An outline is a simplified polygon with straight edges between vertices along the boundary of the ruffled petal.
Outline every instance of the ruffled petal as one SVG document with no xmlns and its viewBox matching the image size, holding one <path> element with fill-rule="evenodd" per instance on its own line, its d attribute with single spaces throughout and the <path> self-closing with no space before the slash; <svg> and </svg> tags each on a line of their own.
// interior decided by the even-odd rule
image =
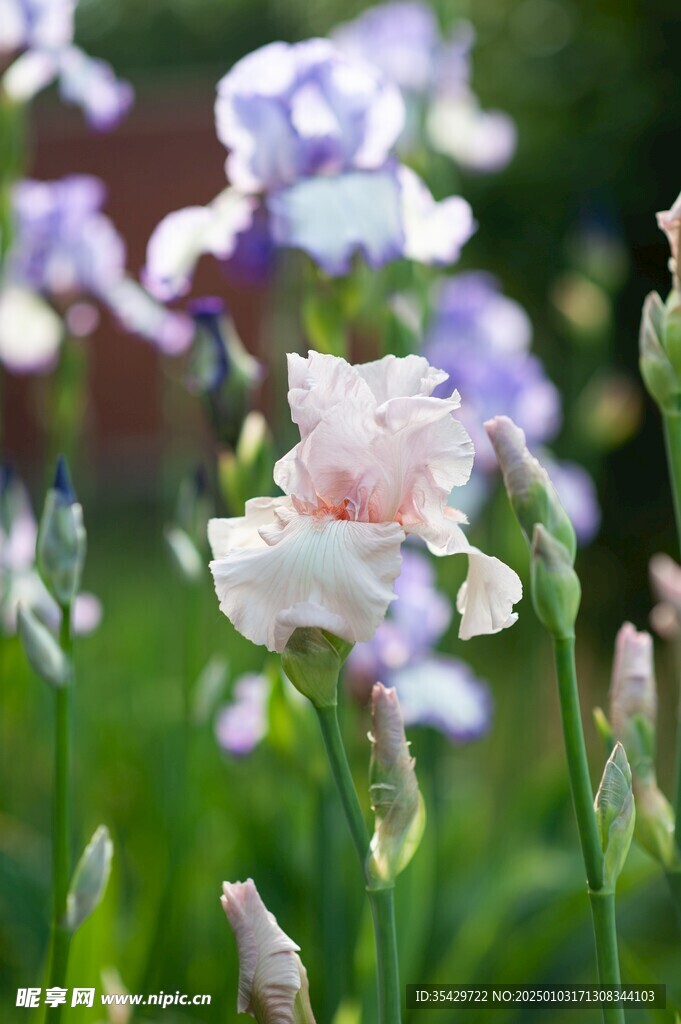
<svg viewBox="0 0 681 1024">
<path fill-rule="evenodd" d="M 239 234 L 250 227 L 257 202 L 251 197 L 244 196 L 232 189 L 227 189 L 207 206 L 188 207 L 171 213 L 161 221 L 152 234 L 147 247 L 147 260 L 144 275 L 145 283 L 153 295 L 163 301 L 183 295 L 189 291 L 195 266 L 201 256 L 208 253 L 225 260 L 233 254 Z"/>
<path fill-rule="evenodd" d="M 469 665 L 457 659 L 441 656 L 435 656 L 400 669 L 389 677 L 389 682 L 397 691 L 406 726 L 416 725 L 429 726 L 437 729 L 453 741 L 462 742 L 478 738 L 488 730 L 491 719 L 491 698 L 487 685 L 477 679 Z"/>
<path fill-rule="evenodd" d="M 401 213 L 405 240 L 403 254 L 407 258 L 424 264 L 445 265 L 458 261 L 463 246 L 475 232 L 476 226 L 470 205 L 465 199 L 454 195 L 437 203 L 423 181 L 409 168 L 402 166 L 398 172 L 401 194 Z"/>
<path fill-rule="evenodd" d="M 59 317 L 47 303 L 34 292 L 11 284 L 0 291 L 0 360 L 12 371 L 19 374 L 47 372 L 55 363 L 63 335 L 63 324 Z"/>
<path fill-rule="evenodd" d="M 405 525 L 406 532 L 421 536 L 435 555 L 467 554 L 469 562 L 467 577 L 457 596 L 457 608 L 462 616 L 458 636 L 463 640 L 479 635 L 494 634 L 514 624 L 518 616 L 513 611 L 513 606 L 522 599 L 522 584 L 516 572 L 496 557 L 488 555 L 471 545 L 460 527 L 461 514 L 449 506 L 438 516 L 432 513 L 429 521 Z"/>
<path fill-rule="evenodd" d="M 397 523 L 361 523 L 322 516 L 302 515 L 278 507 L 274 526 L 259 528 L 257 546 L 230 548 L 226 557 L 215 559 L 210 565 L 222 611 L 242 634 L 256 644 L 264 644 L 271 650 L 282 652 L 294 629 L 304 626 L 323 626 L 350 642 L 369 640 L 384 617 L 393 595 L 392 585 L 400 570 L 400 546 L 405 534 Z M 217 529 L 213 526 L 212 539 L 215 544 Z"/>
<path fill-rule="evenodd" d="M 400 191 L 394 174 L 388 171 L 352 171 L 332 177 L 323 176 L 305 179 L 269 197 L 267 203 L 271 218 L 272 235 L 278 245 L 301 249 L 309 254 L 328 274 L 336 276 L 348 273 L 354 256 L 361 255 L 371 267 L 379 267 L 401 256 L 405 247 L 400 202 Z"/>
<path fill-rule="evenodd" d="M 246 501 L 245 516 L 229 518 L 214 518 L 208 521 L 208 538 L 214 559 L 222 559 L 235 549 L 244 548 L 267 547 L 260 534 L 260 529 L 273 526 L 277 522 L 276 513 L 277 509 L 292 510 L 291 500 L 287 497 L 260 497 Z"/>
<path fill-rule="evenodd" d="M 390 400 L 401 397 L 430 396 L 436 388 L 447 379 L 447 373 L 431 366 L 425 357 L 412 354 L 399 358 L 391 354 L 380 359 L 366 363 L 357 365 L 354 369 L 357 375 L 367 383 L 376 401 L 380 405 Z"/>
</svg>

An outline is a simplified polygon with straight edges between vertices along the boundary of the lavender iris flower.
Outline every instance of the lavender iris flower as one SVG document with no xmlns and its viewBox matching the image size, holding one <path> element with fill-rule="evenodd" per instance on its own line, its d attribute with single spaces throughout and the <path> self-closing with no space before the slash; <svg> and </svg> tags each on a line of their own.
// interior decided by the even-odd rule
<svg viewBox="0 0 681 1024">
<path fill-rule="evenodd" d="M 453 741 L 462 741 L 479 737 L 488 729 L 491 716 L 491 700 L 487 686 L 476 678 L 469 666 L 457 659 L 433 653 L 433 649 L 451 623 L 452 606 L 446 597 L 436 589 L 433 567 L 426 556 L 413 547 L 404 547 L 401 573 L 395 584 L 397 599 L 390 607 L 388 615 L 371 641 L 354 646 L 347 663 L 350 685 L 360 698 L 367 698 L 375 681 L 397 689 L 406 725 L 432 725 Z"/>
<path fill-rule="evenodd" d="M 119 122 L 132 105 L 134 94 L 130 84 L 118 79 L 109 63 L 91 57 L 73 44 L 75 11 L 77 0 L 0 0 L 0 54 L 20 53 L 2 76 L 2 88 L 9 98 L 17 102 L 28 102 L 42 89 L 57 80 L 63 100 L 81 107 L 89 124 L 97 130 L 108 130 Z"/>
<path fill-rule="evenodd" d="M 434 315 L 426 336 L 425 353 L 431 363 L 443 368 L 465 399 L 458 414 L 473 439 L 476 451 L 476 465 L 469 497 L 476 505 L 463 509 L 470 517 L 486 499 L 491 489 L 489 482 L 497 471 L 497 461 L 483 427 L 485 420 L 499 414 L 507 415 L 524 429 L 529 449 L 537 450 L 555 437 L 561 424 L 561 405 L 559 393 L 547 376 L 540 360 L 530 352 L 532 329 L 528 316 L 519 304 L 503 295 L 493 276 L 480 272 L 465 272 L 442 282 L 436 302 Z M 600 521 L 600 511 L 593 482 L 586 471 L 574 463 L 563 463 L 550 456 L 550 473 L 573 521 L 580 543 L 586 544 L 596 535 Z"/>
<path fill-rule="evenodd" d="M 82 298 L 99 300 L 108 305 L 127 329 L 153 341 L 161 350 L 172 353 L 184 350 L 191 338 L 193 328 L 188 318 L 164 309 L 125 274 L 125 245 L 110 219 L 101 211 L 106 192 L 99 179 L 82 175 L 49 182 L 23 180 L 13 190 L 14 231 L 0 286 L 0 359 L 15 372 L 42 372 L 55 363 L 64 328 L 58 312 L 70 322 L 95 325 L 97 319 L 82 316 Z M 69 316 L 74 309 L 79 315 Z"/>
<path fill-rule="evenodd" d="M 544 443 L 554 437 L 560 425 L 561 415 L 559 392 L 548 379 L 538 358 L 530 353 L 531 323 L 520 305 L 502 294 L 494 278 L 482 272 L 466 272 L 443 282 L 436 300 L 434 316 L 426 337 L 425 353 L 432 364 L 443 368 L 465 399 L 460 415 L 475 443 L 476 465 L 490 472 L 496 469 L 496 458 L 481 424 L 497 413 L 508 415 L 524 429 L 530 445 Z"/>
<path fill-rule="evenodd" d="M 464 21 L 456 22 L 447 38 L 442 36 L 432 9 L 424 3 L 399 0 L 369 8 L 352 21 L 339 25 L 330 35 L 343 52 L 372 64 L 401 89 L 407 105 L 407 125 L 398 145 L 402 153 L 422 146 L 424 130 L 426 139 L 434 149 L 447 155 L 466 170 L 476 173 L 488 173 L 502 169 L 513 156 L 516 146 L 516 131 L 514 121 L 504 112 L 483 110 L 471 86 L 471 51 L 476 38 L 472 26 Z"/>
<path fill-rule="evenodd" d="M 265 210 L 274 244 L 304 250 L 330 275 L 346 274 L 358 254 L 374 267 L 402 257 L 430 264 L 454 263 L 475 227 L 468 203 L 455 196 L 438 203 L 417 176 L 394 160 L 393 152 L 404 123 L 404 104 L 398 88 L 371 65 L 346 55 L 328 40 L 314 39 L 296 44 L 272 43 L 241 59 L 219 83 L 216 110 L 217 135 L 229 150 L 226 167 L 232 186 L 206 207 L 193 207 L 170 214 L 156 229 L 149 243 L 145 279 L 156 295 L 163 298 L 188 292 L 195 263 L 203 252 L 227 259 L 235 252 L 239 236 L 248 229 L 258 208 Z"/>
</svg>

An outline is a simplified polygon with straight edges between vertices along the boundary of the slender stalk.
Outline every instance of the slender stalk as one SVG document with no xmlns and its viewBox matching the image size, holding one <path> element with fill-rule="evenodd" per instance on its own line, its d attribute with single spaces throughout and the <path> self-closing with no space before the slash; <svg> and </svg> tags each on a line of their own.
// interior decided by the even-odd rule
<svg viewBox="0 0 681 1024">
<path fill-rule="evenodd" d="M 589 892 L 592 911 L 600 980 L 602 985 L 617 985 L 621 984 L 618 954 L 615 909 L 615 893 L 602 890 L 598 892 Z M 603 1007 L 604 1024 L 624 1024 L 625 1018 L 623 1009 L 615 1005 Z"/>
<path fill-rule="evenodd" d="M 56 705 L 55 714 L 53 822 L 52 860 L 53 864 L 53 899 L 50 948 L 47 977 L 47 987 L 65 988 L 71 937 L 71 932 L 65 925 L 68 892 L 71 876 L 71 746 L 72 682 L 55 689 Z M 63 607 L 60 631 L 60 645 L 70 659 L 72 652 L 71 608 Z M 62 1006 L 58 1005 L 50 1009 L 49 1019 L 56 1022 L 60 1021 Z"/>
<path fill-rule="evenodd" d="M 666 877 L 672 899 L 675 909 L 680 928 L 681 926 L 681 868 L 674 870 L 666 871 Z"/>
<path fill-rule="evenodd" d="M 576 674 L 574 651 L 574 638 L 554 640 L 554 649 L 564 738 L 573 800 L 589 889 L 595 892 L 603 887 L 603 856 L 593 807 L 594 799 L 589 770 L 583 731 Z"/>
<path fill-rule="evenodd" d="M 681 548 L 681 414 L 666 412 L 663 416 L 665 442 L 676 524 L 678 541 Z M 681 706 L 677 712 L 678 725 L 677 730 L 675 788 L 673 802 L 676 822 L 675 831 L 675 838 L 677 848 L 681 854 Z"/>
<path fill-rule="evenodd" d="M 329 761 L 367 886 L 374 927 L 378 973 L 379 1024 L 401 1024 L 401 996 L 398 964 L 393 889 L 373 889 L 367 871 L 367 859 L 370 842 L 369 835 L 353 781 L 338 722 L 337 707 L 316 708 Z"/>
<path fill-rule="evenodd" d="M 578 829 L 589 889 L 600 983 L 604 985 L 621 984 L 618 954 L 615 913 L 615 893 L 604 889 L 603 855 L 593 807 L 594 798 L 589 771 L 580 707 L 575 662 L 575 642 L 574 637 L 554 640 L 554 649 L 564 738 L 571 787 Z M 604 1024 L 623 1024 L 625 1019 L 622 1007 L 604 1006 L 603 1011 Z"/>
</svg>

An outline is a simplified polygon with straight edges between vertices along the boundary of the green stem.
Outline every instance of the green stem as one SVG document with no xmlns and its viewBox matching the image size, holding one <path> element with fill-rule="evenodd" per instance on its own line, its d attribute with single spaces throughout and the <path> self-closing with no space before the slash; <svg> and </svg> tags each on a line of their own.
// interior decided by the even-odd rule
<svg viewBox="0 0 681 1024">
<path fill-rule="evenodd" d="M 596 893 L 603 885 L 603 856 L 593 807 L 594 799 L 589 770 L 583 731 L 576 674 L 574 651 L 575 638 L 555 639 L 554 648 L 564 739 L 571 787 L 579 835 L 589 888 Z"/>
<path fill-rule="evenodd" d="M 554 648 L 563 730 L 570 781 L 578 829 L 589 889 L 600 983 L 604 985 L 621 984 L 617 944 L 614 892 L 604 890 L 603 854 L 593 806 L 594 798 L 590 776 L 582 723 L 575 663 L 575 641 L 574 637 L 554 640 Z M 622 1008 L 605 1006 L 603 1010 L 604 1024 L 623 1024 L 625 1018 Z"/>
<path fill-rule="evenodd" d="M 681 868 L 674 870 L 670 870 L 666 872 L 666 877 L 672 899 L 676 912 L 680 928 L 681 926 Z"/>
<path fill-rule="evenodd" d="M 666 412 L 663 416 L 665 442 L 673 502 L 678 542 L 681 548 L 681 414 Z M 681 854 L 681 708 L 677 709 L 678 725 L 677 731 L 675 788 L 673 804 L 676 822 L 675 831 L 675 838 L 677 848 Z"/>
<path fill-rule="evenodd" d="M 316 708 L 329 761 L 367 886 L 374 927 L 378 972 L 379 1024 L 401 1024 L 401 1003 L 394 908 L 393 889 L 372 889 L 367 867 L 370 839 L 352 777 L 339 726 L 336 706 Z"/>
<path fill-rule="evenodd" d="M 621 981 L 618 954 L 615 908 L 615 893 L 602 890 L 598 892 L 590 891 L 590 899 L 593 917 L 600 983 L 604 985 L 620 985 Z M 623 1008 L 614 1005 L 610 1006 L 603 1007 L 604 1024 L 624 1024 L 625 1018 Z"/>
<path fill-rule="evenodd" d="M 52 857 L 53 861 L 53 899 L 50 949 L 47 978 L 47 987 L 65 987 L 71 938 L 71 931 L 65 926 L 68 893 L 71 876 L 71 794 L 70 790 L 71 762 L 71 713 L 73 680 L 64 686 L 55 688 L 56 706 L 55 715 L 53 831 Z M 60 631 L 60 646 L 70 659 L 72 654 L 71 608 L 63 607 Z M 50 1009 L 50 1021 L 58 1022 L 61 1016 L 62 1005 Z"/>
</svg>

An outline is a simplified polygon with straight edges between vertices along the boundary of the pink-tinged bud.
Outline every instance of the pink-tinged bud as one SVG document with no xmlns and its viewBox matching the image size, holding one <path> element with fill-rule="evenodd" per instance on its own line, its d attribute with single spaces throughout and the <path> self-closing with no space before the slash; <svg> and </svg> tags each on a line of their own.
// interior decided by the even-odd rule
<svg viewBox="0 0 681 1024">
<path fill-rule="evenodd" d="M 527 449 L 525 433 L 507 416 L 497 416 L 483 425 L 494 448 L 503 476 L 505 487 L 515 514 L 529 544 L 531 544 L 535 525 L 540 524 L 564 547 L 573 562 L 576 551 L 576 538 L 572 524 L 545 469 Z"/>
<path fill-rule="evenodd" d="M 636 826 L 635 837 L 639 844 L 666 869 L 674 868 L 677 857 L 674 838 L 675 819 L 673 810 L 669 802 L 659 788 L 654 776 L 643 779 L 634 779 L 634 794 L 636 806 Z"/>
<path fill-rule="evenodd" d="M 666 601 L 661 601 L 652 608 L 649 617 L 650 625 L 655 633 L 663 640 L 670 641 L 678 639 L 681 634 L 681 622 L 677 611 L 675 607 Z"/>
<path fill-rule="evenodd" d="M 660 553 L 653 556 L 649 563 L 649 574 L 652 589 L 657 599 L 674 607 L 677 613 L 681 618 L 681 567 L 668 555 Z"/>
<path fill-rule="evenodd" d="M 300 948 L 280 928 L 274 916 L 264 905 L 252 879 L 242 882 L 232 883 L 224 882 L 221 902 L 237 942 L 240 968 L 238 1001 L 237 1008 L 239 1013 L 248 1013 L 260 1024 L 316 1024 L 310 1004 L 307 974 L 298 954 Z"/>
<path fill-rule="evenodd" d="M 408 864 L 420 843 L 425 826 L 425 808 L 414 770 L 415 761 L 411 756 L 405 734 L 403 719 L 396 691 L 377 683 L 372 691 L 372 753 L 370 771 L 370 795 L 375 817 L 375 830 L 371 843 L 368 868 L 376 888 L 391 886 L 397 876 Z"/>
<path fill-rule="evenodd" d="M 648 776 L 653 769 L 655 745 L 655 727 L 657 712 L 657 695 L 654 671 L 652 637 L 646 632 L 638 632 L 631 623 L 625 623 L 617 634 L 610 692 L 610 720 L 616 737 L 625 745 L 635 776 Z"/>
<path fill-rule="evenodd" d="M 666 235 L 670 245 L 671 255 L 670 268 L 677 279 L 678 288 L 679 265 L 679 255 L 681 247 L 681 193 L 669 211 L 657 212 L 657 224 Z"/>
</svg>

